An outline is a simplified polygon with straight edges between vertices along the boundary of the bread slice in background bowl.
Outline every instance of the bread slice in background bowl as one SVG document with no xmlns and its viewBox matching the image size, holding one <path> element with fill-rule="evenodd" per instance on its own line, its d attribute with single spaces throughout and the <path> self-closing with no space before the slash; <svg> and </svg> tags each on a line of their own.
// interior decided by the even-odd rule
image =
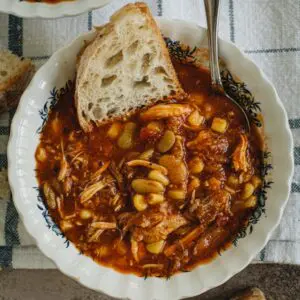
<svg viewBox="0 0 300 300">
<path fill-rule="evenodd" d="M 34 154 L 39 141 L 39 131 L 46 117 L 50 103 L 49 97 L 64 87 L 68 80 L 74 80 L 76 59 L 86 40 L 90 41 L 95 38 L 96 33 L 92 32 L 81 36 L 67 46 L 56 52 L 38 72 L 23 95 L 20 104 L 13 120 L 8 150 L 9 179 L 16 207 L 28 231 L 35 239 L 39 247 L 44 254 L 53 260 L 61 271 L 87 287 L 119 298 L 142 299 L 158 299 L 171 300 L 194 296 L 202 293 L 221 284 L 246 267 L 260 250 L 264 247 L 279 222 L 288 199 L 293 169 L 293 144 L 286 113 L 274 87 L 259 68 L 251 61 L 234 45 L 220 39 L 220 53 L 230 71 L 247 84 L 248 88 L 260 103 L 265 123 L 265 130 L 269 150 L 272 154 L 272 163 L 274 168 L 271 174 L 274 183 L 267 193 L 268 199 L 265 204 L 266 216 L 261 218 L 253 228 L 252 234 L 247 234 L 245 238 L 239 240 L 236 247 L 232 246 L 215 259 L 207 264 L 201 265 L 190 272 L 174 275 L 169 280 L 156 278 L 140 278 L 133 275 L 125 275 L 97 264 L 88 257 L 79 254 L 77 249 L 71 243 L 67 243 L 64 237 L 55 229 L 55 225 L 47 218 L 36 188 L 38 184 L 35 175 L 35 159 Z M 179 41 L 191 47 L 206 47 L 206 30 L 191 23 L 175 20 L 156 19 L 164 36 L 168 37 L 174 41 Z"/>
<path fill-rule="evenodd" d="M 30 59 L 25 59 L 17 56 L 9 51 L 0 49 L 0 114 L 4 112 L 8 111 L 17 107 L 18 103 L 23 92 L 29 83 L 35 72 L 35 67 Z"/>
</svg>

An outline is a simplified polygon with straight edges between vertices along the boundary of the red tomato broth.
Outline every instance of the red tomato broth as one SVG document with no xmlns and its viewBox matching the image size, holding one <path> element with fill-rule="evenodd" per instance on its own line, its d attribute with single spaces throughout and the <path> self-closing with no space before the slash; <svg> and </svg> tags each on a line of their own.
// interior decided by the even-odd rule
<svg viewBox="0 0 300 300">
<path fill-rule="evenodd" d="M 139 139 L 141 128 L 145 128 L 147 122 L 141 120 L 140 113 L 147 109 L 139 110 L 123 120 L 121 126 L 128 121 L 136 123 L 138 128 L 134 137 L 134 146 L 128 150 L 119 148 L 116 142 L 107 138 L 107 133 L 112 123 L 105 124 L 99 127 L 95 127 L 91 133 L 84 133 L 79 126 L 74 105 L 74 89 L 62 96 L 51 112 L 41 135 L 41 141 L 36 152 L 37 162 L 37 177 L 41 188 L 47 181 L 51 185 L 58 176 L 61 165 L 61 153 L 63 147 L 71 170 L 71 177 L 77 178 L 77 182 L 73 181 L 71 191 L 67 196 L 63 191 L 63 209 L 65 217 L 76 213 L 72 220 L 73 228 L 65 231 L 61 226 L 62 218 L 58 210 L 49 208 L 50 214 L 69 240 L 73 242 L 82 253 L 91 257 L 100 264 L 113 268 L 124 273 L 133 273 L 139 276 L 160 276 L 167 277 L 181 271 L 188 271 L 200 264 L 208 262 L 215 257 L 220 250 L 228 248 L 235 235 L 246 223 L 254 207 L 240 209 L 236 212 L 231 213 L 222 211 L 218 213 L 214 221 L 204 225 L 190 212 L 191 200 L 186 200 L 184 209 L 181 205 L 166 196 L 164 203 L 152 206 L 148 205 L 146 210 L 138 213 L 132 201 L 134 192 L 129 180 L 125 185 L 124 205 L 118 213 L 109 205 L 112 195 L 105 189 L 96 193 L 87 207 L 95 215 L 99 216 L 106 222 L 115 222 L 119 225 L 119 218 L 123 212 L 127 212 L 145 217 L 142 213 L 157 214 L 163 205 L 167 206 L 167 213 L 185 218 L 190 217 L 191 221 L 179 228 L 188 227 L 187 233 L 182 235 L 176 233 L 177 229 L 170 233 L 165 240 L 164 252 L 169 246 L 176 244 L 176 249 L 173 255 L 167 256 L 163 252 L 156 254 L 148 252 L 146 248 L 148 244 L 143 241 L 138 241 L 138 253 L 140 260 L 136 261 L 131 250 L 132 245 L 131 239 L 134 234 L 135 230 L 142 229 L 135 225 L 133 231 L 123 232 L 124 227 L 119 227 L 115 230 L 105 230 L 96 241 L 87 242 L 87 233 L 91 226 L 91 220 L 80 220 L 78 213 L 85 205 L 80 204 L 78 199 L 84 188 L 81 184 L 108 161 L 114 162 L 117 166 L 131 152 L 141 152 L 153 146 L 153 141 Z M 228 120 L 229 124 L 226 132 L 221 135 L 228 143 L 224 162 L 216 162 L 216 166 L 221 170 L 213 169 L 214 164 L 206 164 L 204 170 L 196 176 L 200 180 L 201 186 L 195 190 L 195 197 L 199 199 L 198 203 L 215 193 L 223 192 L 230 175 L 241 176 L 232 166 L 232 156 L 239 143 L 241 134 L 248 136 L 248 157 L 251 170 L 251 176 L 260 174 L 260 147 L 257 143 L 258 138 L 256 132 L 247 135 L 244 130 L 243 117 L 238 109 L 224 97 L 213 94 L 210 88 L 210 77 L 206 70 L 197 69 L 193 66 L 180 64 L 175 62 L 174 65 L 181 83 L 190 97 L 183 102 L 190 104 L 197 105 L 201 113 L 210 115 L 201 126 L 202 130 L 210 130 L 213 118 L 218 117 Z M 72 167 L 69 146 L 78 142 L 81 146 L 84 154 L 87 158 L 86 166 Z M 177 246 L 178 240 L 185 237 L 191 231 L 200 226 L 205 226 L 204 232 L 181 249 Z M 184 128 L 187 118 L 183 117 L 175 120 L 180 123 L 177 134 L 181 135 L 187 142 L 195 139 L 198 133 Z M 239 184 L 235 194 L 230 195 L 230 201 L 231 209 L 240 200 L 245 183 Z M 215 191 L 204 185 L 213 177 L 222 182 L 222 189 Z M 147 175 L 148 169 L 141 167 L 135 167 L 134 173 L 135 178 L 143 178 Z M 195 153 L 186 148 L 183 161 L 186 167 L 191 158 L 195 157 Z M 43 161 L 39 158 L 39 152 L 42 147 L 45 151 L 47 159 Z M 161 154 L 154 150 L 153 161 L 157 163 Z M 122 235 L 123 250 L 118 249 L 116 241 L 120 240 Z M 163 120 L 164 129 L 171 124 L 168 120 Z M 64 182 L 59 182 L 60 187 L 56 190 L 63 190 Z M 111 175 L 111 169 L 107 169 L 103 174 Z M 115 189 L 120 193 L 119 185 L 115 183 Z M 157 266 L 146 268 L 142 267 L 153 264 Z M 195 251 L 196 246 L 200 249 L 196 256 Z M 74 141 L 70 142 L 71 133 Z M 57 128 L 53 124 L 57 123 Z M 180 183 L 177 187 L 182 187 Z M 77 221 L 79 225 L 74 225 Z"/>
</svg>

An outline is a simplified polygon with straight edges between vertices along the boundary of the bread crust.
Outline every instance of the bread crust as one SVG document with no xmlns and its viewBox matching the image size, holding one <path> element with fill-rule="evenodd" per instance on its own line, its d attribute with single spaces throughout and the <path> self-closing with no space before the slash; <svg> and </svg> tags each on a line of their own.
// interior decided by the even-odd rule
<svg viewBox="0 0 300 300">
<path fill-rule="evenodd" d="M 6 112 L 13 108 L 17 107 L 21 96 L 23 92 L 29 83 L 35 72 L 35 67 L 29 59 L 25 59 L 20 62 L 20 66 L 18 70 L 18 73 L 13 76 L 11 76 L 5 81 L 0 84 L 0 113 Z"/>
<path fill-rule="evenodd" d="M 176 90 L 174 95 L 170 95 L 166 98 L 178 99 L 176 98 L 183 98 L 185 94 L 178 79 L 177 75 L 171 61 L 167 47 L 161 33 L 146 4 L 141 2 L 128 4 L 113 14 L 110 19 L 109 23 L 96 29 L 97 33 L 95 39 L 90 43 L 86 47 L 79 59 L 77 66 L 76 88 L 75 93 L 75 105 L 77 110 L 77 114 L 80 125 L 85 132 L 90 132 L 93 128 L 93 123 L 84 117 L 78 93 L 79 84 L 86 74 L 86 66 L 88 63 L 90 58 L 94 55 L 97 48 L 93 43 L 99 39 L 103 39 L 114 31 L 114 27 L 117 22 L 129 14 L 136 14 L 134 13 L 142 14 L 146 18 L 146 22 L 154 33 L 160 46 L 163 58 L 168 69 L 169 75 L 173 80 L 176 86 Z M 150 104 L 151 104 L 164 99 L 153 99 Z M 103 122 L 95 121 L 96 125 L 102 124 Z"/>
</svg>

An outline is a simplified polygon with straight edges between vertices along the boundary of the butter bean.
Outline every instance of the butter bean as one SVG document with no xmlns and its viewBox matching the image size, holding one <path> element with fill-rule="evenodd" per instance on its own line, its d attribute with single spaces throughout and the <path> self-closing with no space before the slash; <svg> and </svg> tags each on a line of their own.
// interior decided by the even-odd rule
<svg viewBox="0 0 300 300">
<path fill-rule="evenodd" d="M 136 179 L 132 181 L 132 187 L 136 192 L 141 194 L 152 193 L 159 193 L 164 192 L 165 189 L 163 185 L 159 182 L 152 180 L 140 179 Z"/>
</svg>

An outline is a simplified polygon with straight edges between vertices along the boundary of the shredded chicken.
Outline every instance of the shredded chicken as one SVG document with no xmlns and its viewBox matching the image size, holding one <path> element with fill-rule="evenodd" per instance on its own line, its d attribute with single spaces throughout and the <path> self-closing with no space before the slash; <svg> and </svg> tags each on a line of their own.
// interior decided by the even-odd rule
<svg viewBox="0 0 300 300">
<path fill-rule="evenodd" d="M 223 228 L 216 225 L 215 224 L 212 228 L 208 229 L 208 231 L 203 234 L 197 242 L 194 248 L 193 253 L 194 255 L 198 256 L 204 253 L 207 249 L 216 248 L 222 243 L 224 242 L 229 234 L 230 231 Z"/>
<path fill-rule="evenodd" d="M 64 219 L 64 215 L 63 204 L 64 206 L 63 201 L 63 199 L 61 197 L 57 197 L 56 200 L 57 204 L 57 208 L 60 216 L 63 220 Z"/>
<path fill-rule="evenodd" d="M 171 183 L 178 184 L 180 184 L 186 186 L 188 177 L 188 173 L 187 168 L 183 160 L 179 159 L 174 155 L 164 155 L 159 159 L 159 163 L 163 166 L 168 170 L 168 177 Z"/>
<path fill-rule="evenodd" d="M 167 119 L 166 126 L 168 129 L 176 133 L 179 133 L 181 129 L 182 126 L 184 126 L 184 116 L 180 116 L 178 117 L 171 117 Z"/>
<path fill-rule="evenodd" d="M 71 191 L 73 183 L 73 181 L 71 177 L 67 177 L 64 181 L 63 183 L 63 187 L 64 191 L 66 194 L 66 195 L 70 195 L 69 194 Z"/>
<path fill-rule="evenodd" d="M 203 154 L 207 158 L 216 162 L 223 158 L 224 154 L 227 152 L 229 145 L 227 138 L 223 135 L 218 134 L 209 129 L 204 129 L 206 130 L 201 130 L 195 139 L 187 143 L 187 147 L 191 150 L 195 150 L 198 151 Z"/>
<path fill-rule="evenodd" d="M 84 151 L 80 150 L 77 152 L 78 151 L 71 153 L 71 157 L 72 155 L 74 156 L 71 161 L 72 164 L 73 162 L 78 161 L 83 162 Z"/>
<path fill-rule="evenodd" d="M 240 171 L 247 172 L 249 168 L 248 157 L 247 158 L 248 141 L 247 136 L 243 134 L 241 134 L 240 137 L 240 142 L 236 148 L 233 154 L 233 166 L 236 171 Z"/>
<path fill-rule="evenodd" d="M 202 200 L 196 198 L 191 204 L 189 210 L 191 213 L 195 213 L 199 220 L 201 224 L 208 225 L 215 220 L 218 215 L 221 214 L 231 215 L 230 207 L 231 203 L 230 204 L 231 197 L 230 193 L 225 190 L 220 190 L 210 194 L 207 198 Z"/>
<path fill-rule="evenodd" d="M 187 224 L 187 220 L 185 218 L 178 214 L 170 214 L 166 216 L 165 217 L 161 222 L 154 226 L 149 228 L 135 227 L 134 228 L 132 232 L 132 236 L 133 236 L 135 240 L 139 241 L 143 240 L 147 243 L 153 243 L 161 240 L 165 240 L 168 236 L 168 235 L 174 231 L 178 228 L 186 224 Z"/>
<path fill-rule="evenodd" d="M 136 214 L 133 214 L 128 218 L 127 223 L 124 230 L 130 229 L 133 226 L 137 226 L 141 228 L 147 228 L 155 226 L 157 224 L 162 221 L 164 217 L 164 213 L 150 209 Z"/>
<path fill-rule="evenodd" d="M 109 202 L 110 206 L 114 209 L 114 211 L 118 212 L 119 211 L 125 206 L 125 202 L 122 200 L 124 200 L 120 194 L 119 193 L 117 194 L 112 198 L 110 198 Z"/>
<path fill-rule="evenodd" d="M 116 180 L 118 184 L 118 186 L 121 192 L 124 192 L 125 188 L 124 184 L 124 180 L 123 176 L 120 171 L 118 167 L 116 165 L 114 161 L 112 161 L 109 166 L 109 169 L 111 173 Z"/>
<path fill-rule="evenodd" d="M 161 269 L 165 266 L 162 264 L 146 264 L 141 267 L 145 269 L 153 268 L 157 268 Z"/>
<path fill-rule="evenodd" d="M 172 149 L 172 154 L 178 159 L 184 159 L 185 155 L 184 138 L 182 136 L 176 135 L 176 137 L 174 145 Z"/>
<path fill-rule="evenodd" d="M 201 127 L 193 127 L 186 124 L 183 124 L 184 129 L 194 132 L 198 132 L 202 130 L 204 129 Z"/>
<path fill-rule="evenodd" d="M 105 222 L 97 221 L 99 222 L 95 222 L 91 223 L 91 227 L 99 229 L 115 229 L 117 228 L 117 224 L 114 222 Z"/>
<path fill-rule="evenodd" d="M 93 197 L 94 195 L 105 187 L 105 184 L 101 181 L 99 182 L 98 182 L 89 186 L 86 188 L 84 190 L 80 195 L 80 202 L 83 203 L 87 201 Z"/>
<path fill-rule="evenodd" d="M 48 182 L 45 182 L 43 186 L 43 192 L 47 202 L 48 207 L 51 209 L 55 209 L 57 205 L 56 200 L 56 195 L 52 188 Z"/>
<path fill-rule="evenodd" d="M 110 161 L 106 161 L 100 168 L 100 169 L 95 172 L 91 177 L 91 180 L 99 180 L 99 179 L 103 172 L 105 172 L 105 171 L 109 166 L 110 165 Z"/>
<path fill-rule="evenodd" d="M 130 227 L 130 223 L 134 217 L 135 216 L 135 212 L 124 212 L 122 213 L 117 216 L 117 220 L 119 225 L 119 227 L 123 228 L 123 231 L 127 226 L 127 228 Z"/>
<path fill-rule="evenodd" d="M 69 171 L 69 167 L 68 163 L 66 159 L 65 152 L 64 154 L 63 142 L 61 142 L 61 146 L 62 156 L 60 163 L 60 170 L 58 175 L 58 179 L 59 181 L 63 181 L 64 180 L 66 176 L 68 176 Z"/>
<path fill-rule="evenodd" d="M 168 170 L 164 167 L 155 163 L 150 162 L 146 160 L 136 159 L 138 160 L 134 160 L 127 162 L 127 165 L 130 167 L 142 166 L 147 168 L 157 170 L 161 172 L 162 174 L 166 175 L 168 174 Z"/>
<path fill-rule="evenodd" d="M 131 251 L 134 259 L 138 262 L 139 260 L 138 252 L 139 250 L 138 246 L 138 242 L 132 238 L 131 239 Z"/>
<path fill-rule="evenodd" d="M 209 163 L 207 163 L 205 167 L 205 172 L 209 173 L 210 176 L 220 180 L 220 181 L 224 182 L 226 179 L 226 173 L 224 168 L 222 164 L 218 163 L 213 163 L 215 164 Z"/>
<path fill-rule="evenodd" d="M 191 113 L 192 109 L 193 108 L 189 105 L 185 104 L 160 104 L 153 106 L 144 112 L 143 111 L 140 115 L 141 120 L 146 121 L 156 120 L 160 119 L 173 117 L 177 117 Z"/>
<path fill-rule="evenodd" d="M 95 242 L 99 240 L 97 239 L 99 239 L 101 235 L 105 230 L 101 229 L 100 229 L 93 231 L 93 235 L 92 233 L 91 235 L 88 239 L 88 242 Z"/>
<path fill-rule="evenodd" d="M 64 220 L 70 220 L 75 218 L 76 217 L 76 213 L 72 213 L 74 214 L 66 215 L 64 218 Z"/>
<path fill-rule="evenodd" d="M 174 254 L 175 253 L 177 249 L 183 249 L 187 247 L 195 240 L 204 232 L 205 228 L 203 225 L 201 225 L 195 228 L 184 236 L 184 237 L 177 241 L 176 242 L 165 249 L 164 253 L 166 256 L 170 256 Z"/>
</svg>

